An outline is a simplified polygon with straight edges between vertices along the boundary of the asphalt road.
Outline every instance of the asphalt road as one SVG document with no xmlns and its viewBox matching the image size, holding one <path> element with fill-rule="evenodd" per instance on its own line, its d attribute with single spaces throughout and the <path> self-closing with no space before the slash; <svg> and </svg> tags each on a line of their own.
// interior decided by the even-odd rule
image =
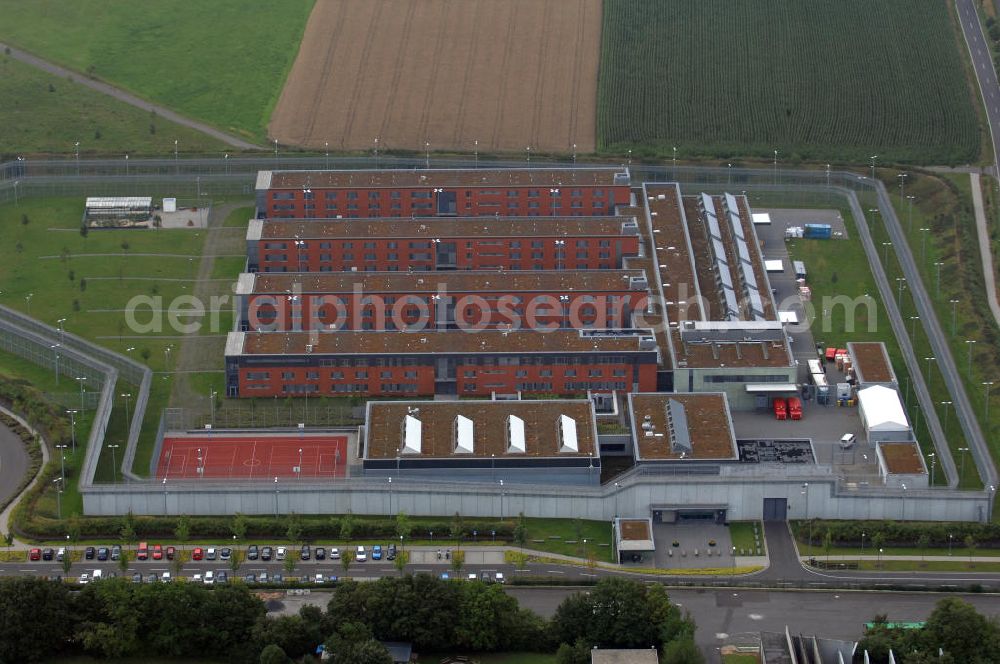
<svg viewBox="0 0 1000 664">
<path fill-rule="evenodd" d="M 23 443 L 15 433 L 5 426 L 0 425 L 0 503 L 4 502 L 13 494 L 28 470 L 30 459 Z"/>
<path fill-rule="evenodd" d="M 1000 127 L 1000 83 L 993 65 L 991 52 L 977 15 L 974 0 L 956 0 L 956 7 L 982 96 L 990 127 L 995 159 L 1000 155 L 1000 132 L 993 130 Z"/>
</svg>

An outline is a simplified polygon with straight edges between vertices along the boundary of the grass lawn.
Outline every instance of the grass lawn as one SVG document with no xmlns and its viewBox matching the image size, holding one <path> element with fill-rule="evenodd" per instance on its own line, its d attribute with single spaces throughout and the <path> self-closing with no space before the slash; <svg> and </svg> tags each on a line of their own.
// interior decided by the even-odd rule
<svg viewBox="0 0 1000 664">
<path fill-rule="evenodd" d="M 737 653 L 730 653 L 722 656 L 722 664 L 759 664 L 760 660 L 759 656 L 755 654 Z"/>
<path fill-rule="evenodd" d="M 137 3 L 126 0 L 44 0 L 28 3 L 17 0 L 0 0 L 0 39 L 58 63 L 126 88 L 134 93 L 253 140 L 263 140 L 270 115 L 296 54 L 314 0 L 277 0 L 249 5 L 239 0 L 217 0 L 196 5 L 182 0 L 164 0 L 154 3 Z M 192 151 L 198 148 L 180 142 L 181 150 Z"/>
<path fill-rule="evenodd" d="M 235 281 L 236 277 L 243 271 L 246 265 L 246 259 L 241 257 L 218 257 L 213 260 L 213 270 L 210 278 L 215 279 L 231 279 Z"/>
<path fill-rule="evenodd" d="M 868 560 L 859 562 L 858 569 L 866 571 L 924 571 L 943 572 L 947 571 L 958 572 L 1000 572 L 1000 562 L 977 562 L 970 565 L 968 560 L 957 559 L 949 561 L 909 561 L 885 560 L 880 563 Z"/>
<path fill-rule="evenodd" d="M 745 549 L 748 551 L 755 550 L 757 546 L 754 536 L 754 525 L 756 525 L 759 538 L 762 555 L 766 552 L 766 547 L 763 535 L 763 530 L 759 522 L 733 522 L 729 524 L 730 536 L 732 540 L 732 545 L 738 550 Z"/>
<path fill-rule="evenodd" d="M 249 220 L 254 216 L 255 206 L 238 207 L 229 213 L 223 223 L 223 227 L 247 227 Z"/>
<path fill-rule="evenodd" d="M 589 554 L 599 561 L 614 562 L 611 528 L 609 523 L 602 521 L 567 519 L 553 519 L 531 518 L 528 522 L 525 548 L 540 551 L 584 558 Z M 583 539 L 588 540 L 585 552 Z"/>
<path fill-rule="evenodd" d="M 72 153 L 78 141 L 82 153 L 107 152 L 138 154 L 161 154 L 173 149 L 174 139 L 192 149 L 205 152 L 225 149 L 224 145 L 208 136 L 133 107 L 72 81 L 51 75 L 6 56 L 0 56 L 0 105 L 0 125 L 5 128 L 0 134 L 0 154 Z"/>
</svg>

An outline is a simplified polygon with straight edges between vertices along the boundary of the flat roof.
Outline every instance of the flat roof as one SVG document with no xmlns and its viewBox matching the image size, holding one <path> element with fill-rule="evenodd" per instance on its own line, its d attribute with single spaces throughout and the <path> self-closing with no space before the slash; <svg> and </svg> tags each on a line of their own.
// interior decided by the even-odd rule
<svg viewBox="0 0 1000 664">
<path fill-rule="evenodd" d="M 880 442 L 879 447 L 886 466 L 887 472 L 891 474 L 926 474 L 920 449 L 915 442 Z"/>
<path fill-rule="evenodd" d="M 643 188 L 645 209 L 649 228 L 647 234 L 651 244 L 650 253 L 658 283 L 661 287 L 664 300 L 667 304 L 667 319 L 678 321 L 676 304 L 682 300 L 685 304 L 684 319 L 703 319 L 703 313 L 698 305 L 700 292 L 695 275 L 693 253 L 686 229 L 687 223 L 679 187 L 676 183 L 660 184 L 644 183 Z M 692 284 L 696 292 L 691 292 Z"/>
<path fill-rule="evenodd" d="M 612 292 L 646 290 L 632 286 L 633 279 L 645 280 L 645 274 L 640 270 L 616 270 L 478 271 L 458 270 L 454 271 L 411 272 L 258 273 L 239 276 L 237 294 L 298 292 L 305 293 L 352 293 L 357 285 L 365 295 L 376 292 L 399 293 L 405 292 L 432 293 L 444 290 L 451 292 L 501 293 L 514 292 Z"/>
<path fill-rule="evenodd" d="M 564 399 L 560 400 L 510 400 L 412 401 L 369 401 L 367 405 L 364 459 L 426 458 L 559 457 L 588 457 L 597 453 L 595 415 L 590 399 Z M 402 453 L 402 423 L 408 415 L 421 421 L 421 436 L 420 453 Z M 512 415 L 524 422 L 524 452 L 509 452 L 507 437 L 507 418 Z M 559 449 L 558 420 L 563 416 L 571 418 L 576 424 L 577 450 Z M 455 421 L 460 416 L 472 422 L 472 439 L 471 452 L 456 452 Z"/>
<path fill-rule="evenodd" d="M 682 406 L 686 417 L 688 435 L 691 445 L 691 452 L 683 457 L 689 459 L 737 459 L 738 455 L 727 399 L 724 393 L 707 393 L 635 393 L 628 396 L 632 423 L 632 433 L 636 447 L 636 460 L 677 460 L 682 458 L 681 452 L 672 450 L 667 419 L 668 403 L 673 400 Z M 648 422 L 653 428 L 648 430 L 643 428 L 643 422 Z"/>
<path fill-rule="evenodd" d="M 406 169 L 354 170 L 279 170 L 258 172 L 257 189 L 322 188 L 391 188 L 458 187 L 516 187 L 627 186 L 629 182 L 629 170 L 623 167 L 583 167 L 579 168 L 447 169 Z"/>
<path fill-rule="evenodd" d="M 125 207 L 130 207 L 147 208 L 152 206 L 152 197 L 87 197 L 85 203 L 86 209 L 117 209 Z"/>
<path fill-rule="evenodd" d="M 639 335 L 612 332 L 609 337 L 584 334 L 591 331 L 555 329 L 548 332 L 533 330 L 488 330 L 469 332 L 460 330 L 407 332 L 401 331 L 352 331 L 258 332 L 230 332 L 227 337 L 226 356 L 245 356 L 385 354 L 470 354 L 474 353 L 497 354 L 538 353 L 619 353 L 656 352 L 655 348 L 640 350 L 640 337 L 647 336 L 646 331 Z M 306 348 L 312 344 L 311 352 Z"/>
<path fill-rule="evenodd" d="M 619 531 L 619 538 L 623 540 L 652 540 L 652 535 L 648 519 L 618 519 Z"/>
<path fill-rule="evenodd" d="M 786 342 L 782 341 L 764 342 L 708 343 L 682 342 L 679 328 L 672 327 L 671 331 L 674 353 L 675 366 L 679 368 L 716 369 L 732 367 L 790 367 L 793 361 Z"/>
<path fill-rule="evenodd" d="M 635 649 L 602 649 L 596 648 L 591 650 L 591 664 L 658 664 L 658 653 L 655 648 Z"/>
<path fill-rule="evenodd" d="M 325 219 L 264 219 L 252 229 L 248 228 L 247 240 L 263 240 L 383 238 L 404 239 L 466 238 L 470 239 L 511 236 L 526 237 L 538 236 L 553 237 L 614 236 L 623 234 L 623 223 L 631 218 L 620 216 L 598 216 L 594 217 L 463 217 L 441 218 L 425 217 Z"/>
<path fill-rule="evenodd" d="M 849 342 L 847 346 L 849 353 L 853 359 L 853 365 L 860 383 L 895 383 L 896 379 L 884 342 Z"/>
</svg>

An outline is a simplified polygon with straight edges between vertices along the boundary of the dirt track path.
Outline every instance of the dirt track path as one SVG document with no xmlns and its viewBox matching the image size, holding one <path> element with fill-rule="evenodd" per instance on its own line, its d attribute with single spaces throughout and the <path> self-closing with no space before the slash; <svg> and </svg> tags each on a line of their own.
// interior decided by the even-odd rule
<svg viewBox="0 0 1000 664">
<path fill-rule="evenodd" d="M 178 114 L 170 109 L 144 100 L 115 86 L 89 78 L 84 74 L 70 70 L 8 45 L 0 43 L 0 49 L 9 49 L 11 57 L 46 72 L 62 78 L 71 78 L 75 82 L 114 98 L 122 102 L 149 112 L 154 112 L 162 118 L 206 134 L 233 147 L 245 150 L 258 150 L 262 147 L 249 142 L 205 124 Z"/>
<path fill-rule="evenodd" d="M 174 373 L 174 382 L 170 402 L 170 407 L 180 407 L 192 410 L 208 410 L 208 395 L 196 392 L 190 381 L 189 374 L 223 369 L 223 353 L 226 330 L 208 330 L 210 320 L 207 316 L 203 321 L 203 330 L 201 334 L 188 335 L 181 341 L 175 364 L 169 370 Z M 245 201 L 213 207 L 210 212 L 206 239 L 192 294 L 209 310 L 212 296 L 232 295 L 232 280 L 211 279 L 216 256 L 238 254 L 240 248 L 245 246 L 245 229 L 241 227 L 223 227 L 224 220 L 233 209 L 244 206 Z M 225 303 L 229 308 L 233 305 L 230 300 Z"/>
</svg>

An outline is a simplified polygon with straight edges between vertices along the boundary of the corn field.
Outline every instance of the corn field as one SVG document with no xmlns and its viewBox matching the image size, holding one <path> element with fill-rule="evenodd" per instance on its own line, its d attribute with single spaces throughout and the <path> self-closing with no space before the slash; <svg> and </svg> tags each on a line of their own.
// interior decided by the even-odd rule
<svg viewBox="0 0 1000 664">
<path fill-rule="evenodd" d="M 964 70 L 965 45 L 947 0 L 837 0 L 605 0 L 598 99 L 598 144 L 601 150 L 672 157 L 674 145 L 680 157 L 772 157 L 776 148 L 780 158 L 867 162 L 870 155 L 879 155 L 880 161 L 934 164 L 969 163 L 979 158 L 981 137 L 974 105 L 979 95 Z"/>
</svg>

